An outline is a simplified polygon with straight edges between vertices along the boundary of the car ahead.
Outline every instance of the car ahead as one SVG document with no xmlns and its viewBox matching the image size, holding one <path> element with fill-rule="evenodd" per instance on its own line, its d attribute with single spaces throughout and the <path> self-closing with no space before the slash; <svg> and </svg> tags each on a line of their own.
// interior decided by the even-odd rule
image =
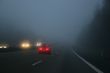
<svg viewBox="0 0 110 73">
<path fill-rule="evenodd" d="M 52 50 L 48 45 L 44 44 L 43 45 L 37 48 L 38 54 L 46 54 L 50 55 L 52 52 Z"/>
</svg>

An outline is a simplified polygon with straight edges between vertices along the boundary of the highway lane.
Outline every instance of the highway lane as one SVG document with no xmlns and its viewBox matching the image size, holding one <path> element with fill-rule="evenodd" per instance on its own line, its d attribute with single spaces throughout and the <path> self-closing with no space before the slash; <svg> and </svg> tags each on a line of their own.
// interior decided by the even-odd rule
<svg viewBox="0 0 110 73">
<path fill-rule="evenodd" d="M 0 53 L 0 73 L 98 73 L 88 65 L 75 55 L 72 51 L 72 49 L 65 48 L 67 49 L 61 48 L 55 48 L 52 55 L 38 55 L 36 51 L 37 50 L 21 51 L 14 52 L 4 53 Z M 32 64 L 39 62 L 40 60 L 41 62 L 34 66 Z"/>
</svg>

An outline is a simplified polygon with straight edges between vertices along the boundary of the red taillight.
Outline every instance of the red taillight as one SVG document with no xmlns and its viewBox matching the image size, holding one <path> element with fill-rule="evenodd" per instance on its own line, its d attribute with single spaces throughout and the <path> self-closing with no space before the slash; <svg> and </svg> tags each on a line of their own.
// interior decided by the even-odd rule
<svg viewBox="0 0 110 73">
<path fill-rule="evenodd" d="M 39 47 L 38 49 L 38 53 L 41 54 L 51 54 L 51 48 L 47 47 L 43 46 L 45 47 Z"/>
<path fill-rule="evenodd" d="M 49 51 L 49 48 L 44 49 L 47 51 Z"/>
<path fill-rule="evenodd" d="M 39 51 L 42 51 L 43 49 L 44 48 L 39 48 Z"/>
</svg>

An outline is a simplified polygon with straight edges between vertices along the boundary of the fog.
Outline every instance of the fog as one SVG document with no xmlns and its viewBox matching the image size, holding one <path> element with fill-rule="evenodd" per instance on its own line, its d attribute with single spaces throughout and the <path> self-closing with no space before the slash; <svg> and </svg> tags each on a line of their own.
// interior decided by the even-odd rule
<svg viewBox="0 0 110 73">
<path fill-rule="evenodd" d="M 0 3 L 0 39 L 3 40 L 8 40 L 12 42 L 12 40 L 17 41 L 17 40 L 26 38 L 33 39 L 41 39 L 55 42 L 73 44 L 77 39 L 77 38 L 82 31 L 88 27 L 94 18 L 95 12 L 96 14 L 97 9 L 102 9 L 103 5 L 103 0 L 1 0 Z"/>
</svg>

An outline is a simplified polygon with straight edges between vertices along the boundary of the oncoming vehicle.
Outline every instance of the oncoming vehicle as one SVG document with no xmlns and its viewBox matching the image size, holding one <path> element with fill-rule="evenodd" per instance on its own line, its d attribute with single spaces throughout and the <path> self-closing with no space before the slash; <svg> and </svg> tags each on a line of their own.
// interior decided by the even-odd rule
<svg viewBox="0 0 110 73">
<path fill-rule="evenodd" d="M 26 49 L 24 50 L 29 49 L 31 48 L 31 43 L 28 41 L 26 40 L 20 43 L 20 46 L 23 50 Z"/>
<path fill-rule="evenodd" d="M 0 48 L 8 48 L 8 44 L 0 44 Z"/>
</svg>

